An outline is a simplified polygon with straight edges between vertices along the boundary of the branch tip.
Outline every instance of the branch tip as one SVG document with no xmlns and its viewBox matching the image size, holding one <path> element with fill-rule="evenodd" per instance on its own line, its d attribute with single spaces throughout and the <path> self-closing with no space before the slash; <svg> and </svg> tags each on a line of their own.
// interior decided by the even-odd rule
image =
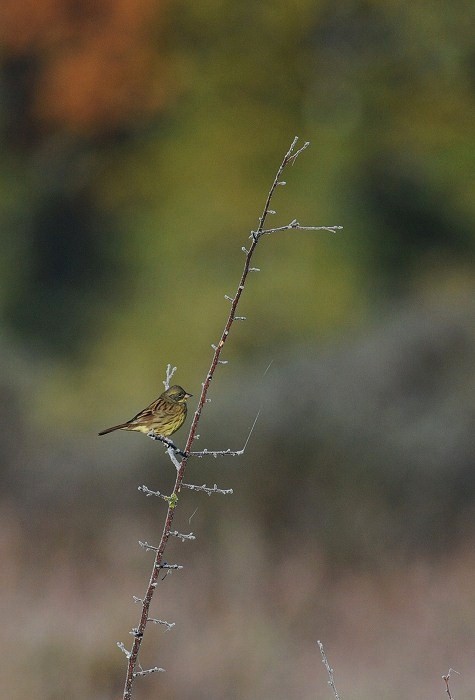
<svg viewBox="0 0 475 700">
<path fill-rule="evenodd" d="M 186 540 L 195 540 L 196 538 L 192 532 L 188 534 L 183 534 L 175 530 L 176 531 L 170 531 L 170 535 L 182 540 L 183 543 Z"/>
<path fill-rule="evenodd" d="M 164 500 L 168 501 L 169 497 L 165 495 L 158 491 L 154 491 L 150 490 L 147 486 L 143 485 L 138 487 L 138 490 L 145 494 L 147 497 L 154 496 L 162 498 Z"/>
<path fill-rule="evenodd" d="M 170 383 L 173 376 L 177 370 L 176 366 L 172 367 L 170 363 L 167 365 L 166 372 L 166 378 L 163 382 L 166 391 L 170 388 Z"/>
<path fill-rule="evenodd" d="M 330 665 L 326 656 L 323 645 L 321 641 L 317 641 L 317 644 L 319 647 L 322 658 L 322 662 L 326 669 L 329 678 L 328 683 L 332 689 L 334 695 L 336 700 L 340 700 L 335 684 L 334 679 L 334 673 L 333 669 Z"/>
<path fill-rule="evenodd" d="M 209 496 L 214 493 L 218 493 L 224 495 L 233 494 L 233 489 L 222 489 L 218 488 L 216 484 L 212 487 L 207 487 L 204 483 L 202 486 L 182 483 L 182 486 L 191 490 L 205 492 Z"/>
<path fill-rule="evenodd" d="M 137 671 L 136 670 L 133 674 L 133 678 L 148 675 L 157 672 L 165 672 L 165 669 L 158 667 L 154 667 L 149 669 Z"/>
<path fill-rule="evenodd" d="M 454 700 L 453 696 L 451 695 L 450 686 L 449 688 L 450 677 L 452 672 L 457 674 L 460 675 L 460 673 L 454 669 L 453 668 L 449 668 L 448 674 L 441 676 L 444 681 L 446 685 L 446 692 L 448 696 L 449 700 Z"/>
<path fill-rule="evenodd" d="M 128 651 L 123 643 L 118 641 L 116 643 L 118 647 L 125 655 L 127 659 L 130 659 L 131 653 L 132 652 Z"/>
<path fill-rule="evenodd" d="M 147 618 L 147 622 L 150 622 L 154 624 L 162 625 L 166 627 L 168 631 L 174 627 L 176 623 L 170 623 L 166 621 L 154 618 Z"/>
</svg>

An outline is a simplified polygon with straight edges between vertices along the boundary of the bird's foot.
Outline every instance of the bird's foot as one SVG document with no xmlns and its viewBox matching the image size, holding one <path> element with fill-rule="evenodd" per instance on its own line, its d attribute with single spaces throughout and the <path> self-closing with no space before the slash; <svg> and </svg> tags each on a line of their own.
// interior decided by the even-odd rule
<svg viewBox="0 0 475 700">
<path fill-rule="evenodd" d="M 186 453 L 176 446 L 172 440 L 166 437 L 156 433 L 152 430 L 146 435 L 152 439 L 160 441 L 168 447 L 172 449 L 176 453 L 183 457 L 189 456 L 189 453 Z"/>
</svg>

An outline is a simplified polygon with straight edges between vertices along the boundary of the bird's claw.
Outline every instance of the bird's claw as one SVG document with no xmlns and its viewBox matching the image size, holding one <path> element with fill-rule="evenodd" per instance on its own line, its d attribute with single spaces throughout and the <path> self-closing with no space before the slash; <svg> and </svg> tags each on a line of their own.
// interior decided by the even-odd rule
<svg viewBox="0 0 475 700">
<path fill-rule="evenodd" d="M 172 440 L 164 436 L 157 434 L 154 430 L 150 430 L 146 435 L 152 439 L 160 441 L 164 444 L 169 448 L 173 449 L 174 452 L 178 454 L 182 457 L 188 457 L 189 453 L 182 450 L 175 445 Z"/>
</svg>

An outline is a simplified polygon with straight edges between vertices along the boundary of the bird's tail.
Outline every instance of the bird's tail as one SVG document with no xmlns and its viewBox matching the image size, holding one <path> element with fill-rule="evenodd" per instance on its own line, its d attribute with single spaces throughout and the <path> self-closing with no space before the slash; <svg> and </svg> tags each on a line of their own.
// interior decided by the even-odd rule
<svg viewBox="0 0 475 700">
<path fill-rule="evenodd" d="M 106 429 L 98 433 L 99 436 L 101 436 L 117 430 L 125 428 L 128 424 L 129 423 L 123 423 Z"/>
</svg>

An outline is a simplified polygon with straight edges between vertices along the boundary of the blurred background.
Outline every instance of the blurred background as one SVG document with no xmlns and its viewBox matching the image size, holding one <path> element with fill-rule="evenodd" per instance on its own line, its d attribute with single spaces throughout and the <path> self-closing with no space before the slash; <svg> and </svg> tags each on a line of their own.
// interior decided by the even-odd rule
<svg viewBox="0 0 475 700">
<path fill-rule="evenodd" d="M 0 207 L 1 409 L 2 418 L 0 522 L 2 687 L 8 699 L 120 698 L 126 666 L 115 640 L 130 646 L 140 610 L 131 599 L 144 593 L 153 559 L 136 541 L 159 542 L 165 503 L 139 494 L 139 484 L 168 492 L 175 473 L 161 446 L 134 434 L 118 433 L 98 439 L 97 431 L 131 417 L 161 393 L 167 362 L 179 366 L 174 379 L 197 397 L 228 310 L 224 295 L 234 292 L 243 263 L 241 248 L 258 218 L 277 167 L 295 134 L 313 144 L 286 174 L 287 186 L 276 193 L 272 224 L 344 225 L 341 233 L 287 232 L 261 241 L 254 263 L 263 270 L 249 279 L 240 310 L 249 320 L 234 327 L 224 356 L 230 363 L 218 369 L 200 428 L 200 447 L 241 448 L 259 408 L 260 416 L 244 457 L 190 462 L 187 480 L 235 489 L 232 497 L 184 493 L 175 519 L 179 531 L 196 533 L 196 543 L 172 541 L 166 559 L 186 566 L 160 584 L 153 616 L 177 623 L 173 631 L 150 628 L 143 646 L 142 666 L 162 665 L 168 673 L 136 681 L 136 698 L 331 698 L 316 642 L 323 639 L 342 698 L 445 697 L 441 675 L 453 666 L 452 693 L 467 698 L 475 682 L 475 285 L 474 234 L 475 94 L 474 4 L 466 0 L 431 0 L 402 4 L 388 1 L 194 2 L 147 0 L 3 0 L 0 7 Z"/>
</svg>

